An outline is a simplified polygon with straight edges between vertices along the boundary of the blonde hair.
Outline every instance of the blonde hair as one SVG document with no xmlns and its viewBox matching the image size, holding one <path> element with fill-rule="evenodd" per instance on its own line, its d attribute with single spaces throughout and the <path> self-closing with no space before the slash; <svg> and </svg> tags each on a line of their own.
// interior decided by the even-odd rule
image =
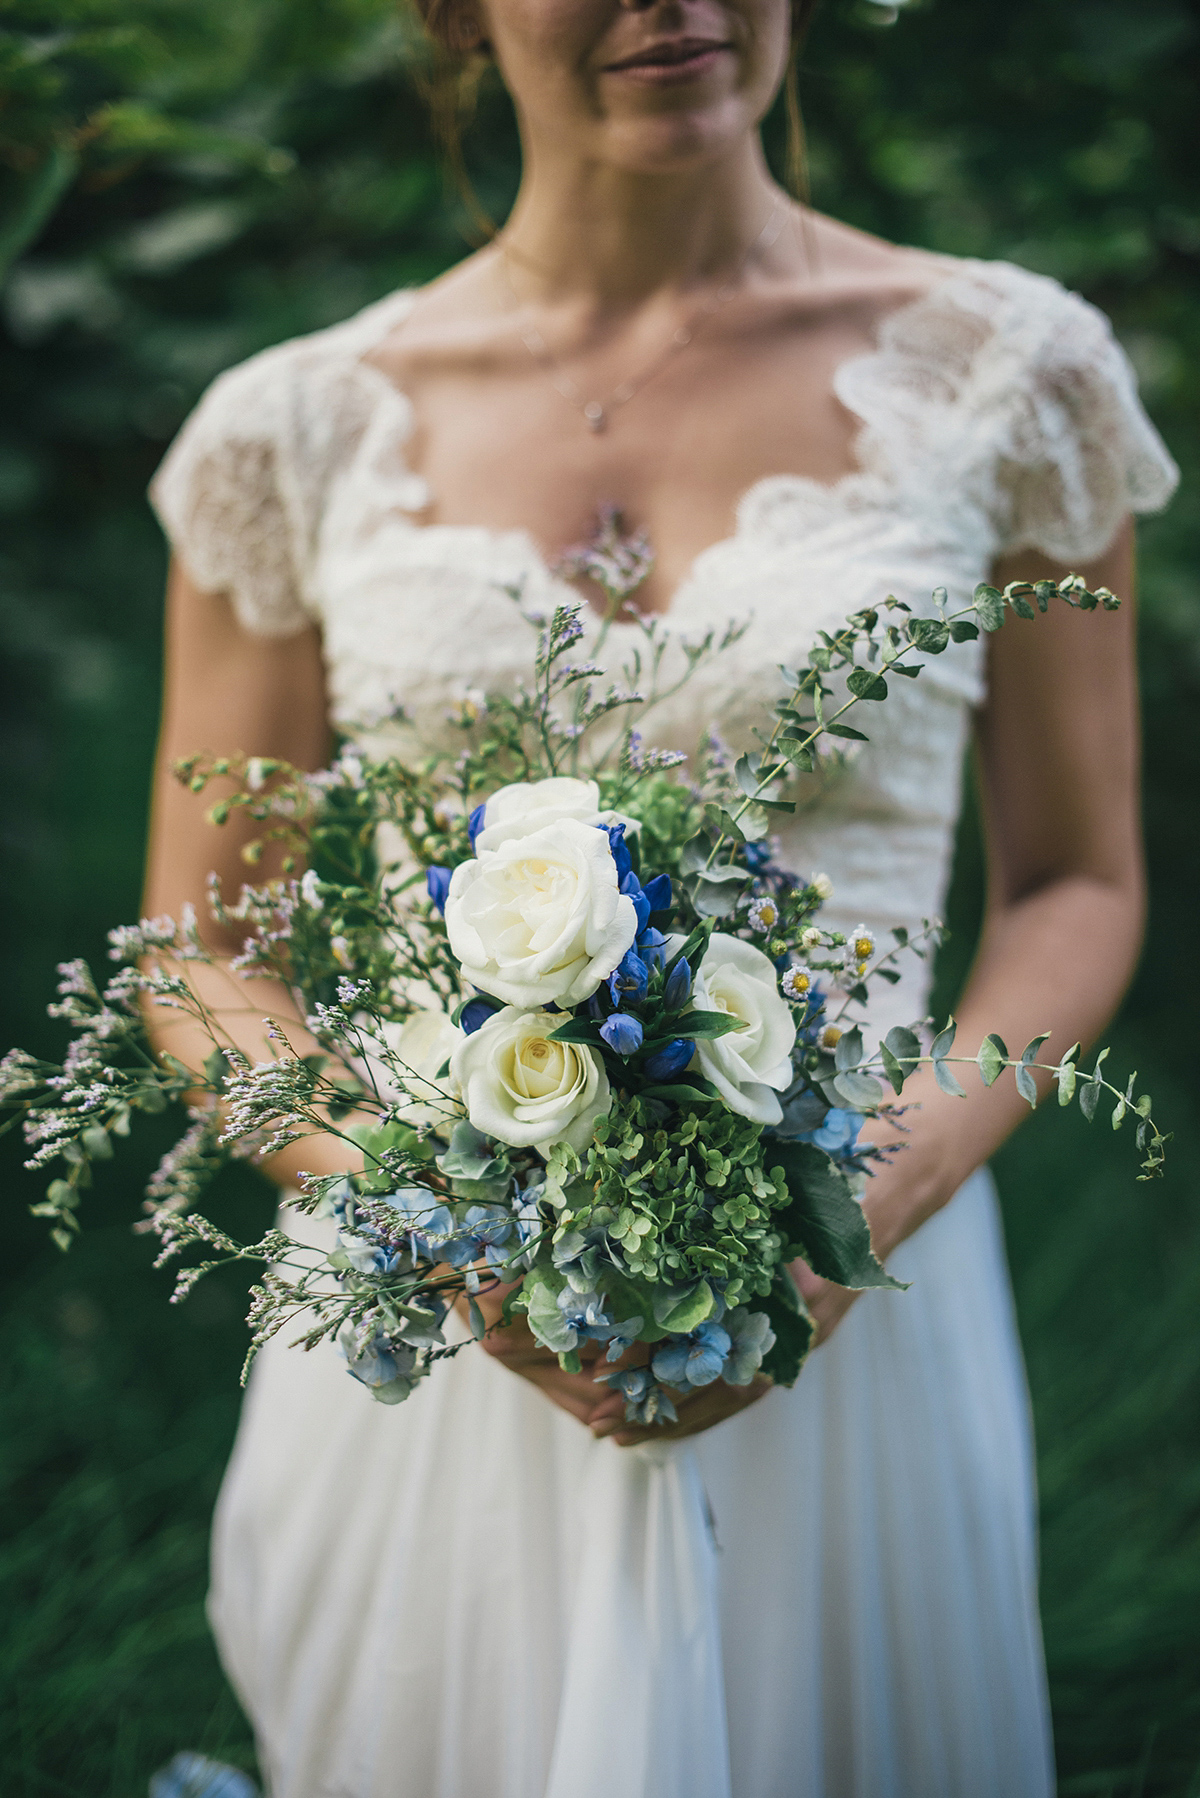
<svg viewBox="0 0 1200 1798">
<path fill-rule="evenodd" d="M 428 65 L 419 82 L 430 112 L 435 137 L 455 185 L 484 241 L 496 236 L 497 227 L 483 209 L 471 185 L 463 153 L 463 129 L 474 114 L 480 85 L 490 66 L 489 46 L 462 29 L 462 0 L 411 0 L 423 27 L 429 53 Z M 806 204 L 810 199 L 806 139 L 799 99 L 798 69 L 801 51 L 820 0 L 791 0 L 791 36 L 783 87 L 786 127 L 784 170 L 786 187 Z"/>
</svg>

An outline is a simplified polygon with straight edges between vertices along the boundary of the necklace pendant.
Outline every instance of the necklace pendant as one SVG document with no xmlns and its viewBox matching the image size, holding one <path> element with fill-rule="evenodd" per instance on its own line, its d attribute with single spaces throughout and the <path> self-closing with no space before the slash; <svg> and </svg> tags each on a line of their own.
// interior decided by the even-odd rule
<svg viewBox="0 0 1200 1798">
<path fill-rule="evenodd" d="M 603 432 L 607 424 L 607 416 L 603 405 L 596 401 L 590 401 L 582 408 L 583 416 L 590 430 L 595 434 Z"/>
</svg>

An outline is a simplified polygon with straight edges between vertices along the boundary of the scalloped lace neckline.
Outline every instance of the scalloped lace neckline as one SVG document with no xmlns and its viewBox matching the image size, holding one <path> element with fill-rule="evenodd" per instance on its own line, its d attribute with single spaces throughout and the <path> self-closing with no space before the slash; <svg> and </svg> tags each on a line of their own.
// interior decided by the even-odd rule
<svg viewBox="0 0 1200 1798">
<path fill-rule="evenodd" d="M 924 307 L 965 272 L 976 267 L 974 259 L 946 257 L 930 252 L 930 257 L 947 266 L 921 293 L 882 314 L 876 323 L 871 346 L 848 357 L 835 367 L 830 383 L 831 391 L 859 423 L 849 443 L 853 466 L 831 483 L 791 471 L 764 474 L 748 485 L 734 502 L 734 529 L 698 550 L 688 561 L 664 608 L 640 614 L 637 619 L 618 617 L 609 625 L 636 630 L 655 619 L 664 625 L 675 619 L 681 597 L 694 585 L 705 564 L 752 534 L 760 503 L 775 490 L 808 496 L 833 510 L 850 492 L 881 483 L 879 469 L 871 466 L 869 453 L 874 446 L 872 422 L 843 391 L 845 381 L 888 349 L 884 337 Z M 408 520 L 413 532 L 435 532 L 448 543 L 457 539 L 520 545 L 541 585 L 583 602 L 597 624 L 603 623 L 603 615 L 580 590 L 555 572 L 554 565 L 531 530 L 524 526 L 502 527 L 468 523 L 420 524 Z M 420 290 L 411 288 L 377 303 L 386 320 L 386 330 L 355 357 L 355 364 L 403 409 L 403 421 L 397 421 L 400 443 L 406 442 L 413 429 L 413 404 L 407 393 L 369 354 L 414 306 Z M 410 470 L 410 478 L 429 494 L 428 485 Z M 418 510 L 417 506 L 401 506 L 402 511 Z"/>
</svg>

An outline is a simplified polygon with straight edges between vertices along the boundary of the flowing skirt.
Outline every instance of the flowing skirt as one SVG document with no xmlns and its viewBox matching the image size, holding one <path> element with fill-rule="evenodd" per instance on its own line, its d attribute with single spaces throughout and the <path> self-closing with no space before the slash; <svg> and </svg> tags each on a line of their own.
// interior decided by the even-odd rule
<svg viewBox="0 0 1200 1798">
<path fill-rule="evenodd" d="M 992 1180 L 982 1171 L 890 1261 L 911 1290 L 864 1294 L 791 1391 L 781 1390 L 690 1443 L 623 1450 L 601 1441 L 472 1344 L 437 1369 L 404 1405 L 384 1408 L 348 1375 L 336 1351 L 268 1346 L 257 1362 L 215 1520 L 210 1614 L 225 1665 L 255 1726 L 270 1798 L 1049 1798 L 1054 1784 L 1037 1600 L 1035 1497 L 1029 1410 Z"/>
</svg>

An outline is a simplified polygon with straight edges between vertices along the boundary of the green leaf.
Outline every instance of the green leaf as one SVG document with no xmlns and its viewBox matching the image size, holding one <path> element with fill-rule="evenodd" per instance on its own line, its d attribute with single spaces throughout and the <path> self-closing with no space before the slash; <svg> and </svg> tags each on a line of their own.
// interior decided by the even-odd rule
<svg viewBox="0 0 1200 1798">
<path fill-rule="evenodd" d="M 1061 1107 L 1069 1106 L 1075 1094 L 1077 1069 L 1073 1062 L 1063 1061 L 1055 1071 L 1055 1077 L 1058 1083 L 1058 1102 Z"/>
<path fill-rule="evenodd" d="M 1019 616 L 1025 619 L 1032 620 L 1036 615 L 1034 607 L 1027 599 L 1020 595 L 1013 595 L 1009 602 L 1014 612 Z"/>
<path fill-rule="evenodd" d="M 1007 1063 L 1008 1053 L 1002 1038 L 991 1032 L 981 1043 L 977 1058 L 980 1074 L 986 1088 L 993 1085 Z"/>
<path fill-rule="evenodd" d="M 841 1034 L 835 1049 L 835 1066 L 839 1072 L 845 1072 L 855 1068 L 861 1063 L 863 1052 L 863 1040 L 861 1031 L 857 1026 Z"/>
<path fill-rule="evenodd" d="M 757 758 L 752 759 L 744 753 L 736 761 L 734 767 L 734 775 L 738 785 L 743 794 L 752 799 L 757 797 L 757 790 L 762 781 L 757 765 Z"/>
<path fill-rule="evenodd" d="M 935 1037 L 931 1046 L 931 1054 L 935 1060 L 948 1055 L 954 1043 L 956 1035 L 956 1022 L 951 1016 L 946 1025 Z"/>
<path fill-rule="evenodd" d="M 1044 1032 L 1037 1036 L 1028 1043 L 1021 1053 L 1020 1059 L 1021 1063 L 1027 1065 L 1035 1061 L 1038 1053 L 1043 1043 L 1048 1040 L 1050 1032 Z"/>
<path fill-rule="evenodd" d="M 876 1287 L 902 1289 L 901 1284 L 888 1275 L 871 1251 L 869 1227 L 846 1179 L 827 1155 L 810 1143 L 782 1143 L 769 1148 L 770 1164 L 782 1168 L 791 1199 L 787 1207 L 773 1217 L 775 1227 L 818 1275 L 855 1290 Z"/>
<path fill-rule="evenodd" d="M 709 1039 L 719 1037 L 732 1031 L 747 1028 L 746 1021 L 725 1012 L 698 1010 L 674 1016 L 669 1020 L 669 1031 L 664 1030 L 662 1041 L 668 1041 L 677 1038 Z"/>
<path fill-rule="evenodd" d="M 965 1091 L 955 1075 L 944 1059 L 939 1057 L 933 1060 L 932 1065 L 935 1080 L 941 1090 L 952 1096 L 965 1097 Z"/>
<path fill-rule="evenodd" d="M 798 1378 L 815 1334 L 815 1326 L 787 1268 L 777 1270 L 769 1295 L 752 1300 L 752 1308 L 766 1313 L 775 1336 L 775 1343 L 763 1358 L 762 1371 L 777 1385 L 791 1387 Z"/>
<path fill-rule="evenodd" d="M 977 639 L 979 633 L 976 625 L 965 619 L 953 620 L 949 625 L 950 636 L 954 642 L 958 643 Z"/>
<path fill-rule="evenodd" d="M 1079 1099 L 1080 1109 L 1089 1124 L 1094 1118 L 1102 1088 L 1099 1081 L 1094 1079 L 1089 1079 L 1083 1083 L 1079 1090 Z"/>
<path fill-rule="evenodd" d="M 831 1085 L 848 1107 L 859 1110 L 870 1110 L 882 1103 L 884 1092 L 882 1084 L 871 1074 L 853 1071 L 836 1075 Z"/>
<path fill-rule="evenodd" d="M 1032 1109 L 1036 1109 L 1038 1101 L 1038 1094 L 1035 1080 L 1026 1063 L 1022 1060 L 1015 1069 L 1015 1080 L 1018 1093 L 1027 1101 Z"/>
<path fill-rule="evenodd" d="M 900 1065 L 906 1078 L 914 1072 L 919 1063 L 920 1055 L 920 1044 L 914 1032 L 904 1027 L 897 1026 L 888 1031 L 883 1044 Z"/>
<path fill-rule="evenodd" d="M 653 1299 L 654 1320 L 669 1332 L 684 1334 L 696 1329 L 711 1313 L 715 1307 L 715 1299 L 711 1288 L 706 1281 L 700 1280 L 691 1288 L 663 1288 Z"/>
<path fill-rule="evenodd" d="M 733 872 L 739 884 L 730 884 L 728 877 L 720 870 L 712 870 L 710 875 L 692 877 L 685 883 L 695 909 L 702 917 L 714 919 L 730 915 L 740 902 L 741 891 L 749 877 L 749 871 L 740 869 Z"/>
<path fill-rule="evenodd" d="M 570 1353 L 574 1346 L 574 1331 L 567 1325 L 557 1302 L 557 1295 L 566 1281 L 560 1279 L 559 1284 L 552 1284 L 549 1274 L 539 1269 L 526 1276 L 522 1293 L 529 1325 L 540 1344 L 558 1354 Z"/>
<path fill-rule="evenodd" d="M 902 1093 L 904 1082 L 907 1076 L 904 1067 L 884 1042 L 880 1047 L 880 1055 L 885 1075 L 897 1095 Z"/>
<path fill-rule="evenodd" d="M 1111 1118 L 1111 1124 L 1114 1131 L 1120 1128 L 1127 1113 L 1127 1103 L 1123 1097 L 1119 1097 L 1113 1111 Z"/>
<path fill-rule="evenodd" d="M 487 1327 L 481 1311 L 475 1298 L 468 1295 L 468 1307 L 470 1327 L 472 1334 L 476 1340 L 482 1340 L 486 1333 Z"/>
<path fill-rule="evenodd" d="M 571 1018 L 548 1035 L 545 1040 L 571 1044 L 586 1044 L 598 1048 L 603 1040 L 600 1036 L 598 1025 L 591 1019 Z"/>
<path fill-rule="evenodd" d="M 776 747 L 799 772 L 809 773 L 813 771 L 813 759 L 810 747 L 802 747 L 798 739 L 782 737 L 776 741 Z"/>
<path fill-rule="evenodd" d="M 883 675 L 867 667 L 855 666 L 848 675 L 847 682 L 850 691 L 860 700 L 881 701 L 887 697 L 888 691 L 887 683 Z"/>
<path fill-rule="evenodd" d="M 836 737 L 860 741 L 869 741 L 868 737 L 862 732 L 837 720 L 826 723 L 825 729 L 828 734 Z"/>
<path fill-rule="evenodd" d="M 727 810 L 712 803 L 704 806 L 704 816 L 707 827 L 719 836 L 724 835 L 740 843 L 746 840 L 742 830 Z"/>
<path fill-rule="evenodd" d="M 680 854 L 680 868 L 683 875 L 702 873 L 714 848 L 713 839 L 701 831 L 686 842 Z"/>
<path fill-rule="evenodd" d="M 945 649 L 950 639 L 949 625 L 940 620 L 917 618 L 909 620 L 907 631 L 910 640 L 917 649 L 930 654 L 941 654 Z"/>
<path fill-rule="evenodd" d="M 1004 622 L 1004 606 L 1003 597 L 999 590 L 985 582 L 975 588 L 974 597 L 975 611 L 981 627 L 989 633 L 1000 629 Z"/>
</svg>

